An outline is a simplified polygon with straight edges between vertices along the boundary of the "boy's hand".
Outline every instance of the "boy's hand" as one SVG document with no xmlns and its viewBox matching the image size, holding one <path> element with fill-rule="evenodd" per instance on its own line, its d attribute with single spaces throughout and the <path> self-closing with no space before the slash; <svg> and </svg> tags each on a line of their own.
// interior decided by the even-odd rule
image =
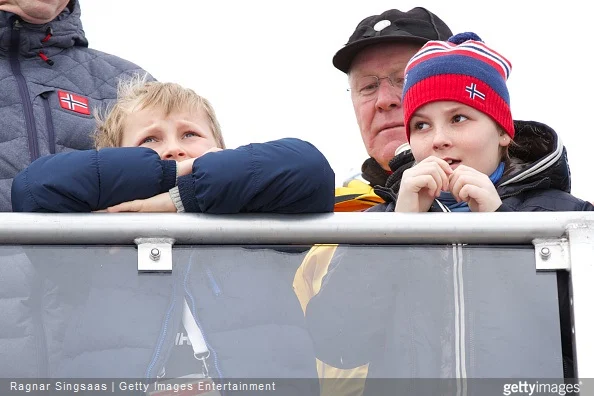
<svg viewBox="0 0 594 396">
<path fill-rule="evenodd" d="M 168 192 L 165 193 L 162 193 L 150 198 L 141 200 L 137 200 L 126 202 L 110 207 L 105 210 L 109 213 L 126 212 L 178 212 Z"/>
<path fill-rule="evenodd" d="M 441 191 L 447 191 L 450 186 L 449 178 L 452 174 L 452 170 L 450 166 L 446 161 L 434 156 L 430 156 L 419 163 L 403 172 L 402 180 L 400 186 L 395 212 L 424 212 L 428 211 L 434 199 L 440 195 Z"/>
<path fill-rule="evenodd" d="M 464 165 L 459 165 L 454 171 L 449 180 L 450 186 L 450 191 L 454 197 L 459 202 L 464 201 L 468 203 L 469 207 L 472 212 L 494 212 L 503 204 L 497 192 L 495 187 L 487 175 L 472 168 Z"/>
<path fill-rule="evenodd" d="M 195 160 L 200 157 L 194 157 L 196 158 L 191 158 L 181 161 L 177 163 L 177 173 L 178 177 L 190 174 L 192 171 L 193 164 Z M 213 147 L 208 150 L 204 153 L 202 155 L 212 152 L 222 151 L 222 149 L 217 147 Z"/>
<path fill-rule="evenodd" d="M 177 175 L 178 177 L 187 175 L 191 173 L 194 161 L 197 158 L 190 158 L 185 160 L 184 160 L 177 163 Z"/>
</svg>

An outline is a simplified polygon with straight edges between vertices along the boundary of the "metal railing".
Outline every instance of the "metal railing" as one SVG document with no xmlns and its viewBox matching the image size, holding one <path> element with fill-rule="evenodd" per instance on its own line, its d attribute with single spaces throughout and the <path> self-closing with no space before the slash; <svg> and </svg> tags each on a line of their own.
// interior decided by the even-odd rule
<svg viewBox="0 0 594 396">
<path fill-rule="evenodd" d="M 344 213 L 309 215 L 234 215 L 174 214 L 56 214 L 0 213 L 0 244 L 13 245 L 49 244 L 53 245 L 110 244 L 135 244 L 136 238 L 170 238 L 175 245 L 218 244 L 310 244 L 333 243 L 370 245 L 377 244 L 446 244 L 455 243 L 495 245 L 500 244 L 532 244 L 539 240 L 536 269 L 570 269 L 571 279 L 574 339 L 577 374 L 583 378 L 594 377 L 594 321 L 590 312 L 594 279 L 594 212 L 551 212 L 547 213 L 447 213 L 440 214 Z M 562 264 L 563 260 L 550 262 L 547 266 L 539 268 L 538 260 L 549 260 L 550 250 L 542 245 L 543 240 L 554 246 L 561 245 L 569 265 Z"/>
<path fill-rule="evenodd" d="M 329 243 L 374 244 L 476 243 L 491 244 L 530 244 L 534 238 L 558 238 L 566 235 L 569 229 L 587 228 L 594 223 L 594 212 L 559 212 L 537 213 L 424 213 L 420 214 L 384 213 L 340 213 L 309 215 L 261 215 L 149 214 L 130 213 L 122 214 L 56 214 L 0 213 L 0 244 L 134 244 L 134 239 L 141 237 L 173 238 L 176 244 L 306 244 Z"/>
</svg>

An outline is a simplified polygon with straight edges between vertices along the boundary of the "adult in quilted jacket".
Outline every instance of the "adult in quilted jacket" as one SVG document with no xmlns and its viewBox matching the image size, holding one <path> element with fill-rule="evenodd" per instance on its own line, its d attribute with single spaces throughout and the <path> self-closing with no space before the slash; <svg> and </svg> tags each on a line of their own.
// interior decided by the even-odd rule
<svg viewBox="0 0 594 396">
<path fill-rule="evenodd" d="M 90 135 L 94 128 L 93 109 L 103 107 L 116 97 L 117 84 L 120 78 L 145 72 L 136 65 L 116 56 L 88 48 L 88 43 L 80 21 L 81 10 L 78 0 L 0 0 L 0 121 L 0 212 L 12 211 L 10 190 L 14 176 L 34 160 L 47 154 L 93 148 L 93 142 Z"/>
</svg>

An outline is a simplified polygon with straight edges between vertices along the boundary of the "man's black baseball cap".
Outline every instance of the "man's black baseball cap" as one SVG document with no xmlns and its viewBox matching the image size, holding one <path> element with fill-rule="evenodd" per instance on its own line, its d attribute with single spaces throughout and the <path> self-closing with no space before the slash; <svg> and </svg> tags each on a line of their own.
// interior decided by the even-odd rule
<svg viewBox="0 0 594 396">
<path fill-rule="evenodd" d="M 343 72 L 347 73 L 355 56 L 366 47 L 373 44 L 389 42 L 417 42 L 421 45 L 431 40 L 439 40 L 444 41 L 451 37 L 452 33 L 448 26 L 436 15 L 422 7 L 417 7 L 405 12 L 395 9 L 385 11 L 381 14 L 368 17 L 361 21 L 345 46 L 336 53 L 333 58 L 333 65 Z"/>
</svg>

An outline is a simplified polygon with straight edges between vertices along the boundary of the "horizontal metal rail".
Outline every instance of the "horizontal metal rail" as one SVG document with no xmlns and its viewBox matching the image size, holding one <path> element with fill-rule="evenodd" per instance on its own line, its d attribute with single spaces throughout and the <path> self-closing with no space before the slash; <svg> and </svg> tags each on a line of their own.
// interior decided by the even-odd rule
<svg viewBox="0 0 594 396">
<path fill-rule="evenodd" d="M 488 244 L 530 244 L 534 238 L 556 238 L 565 235 L 568 228 L 585 227 L 594 223 L 594 212 L 574 212 L 516 213 L 432 213 L 412 214 L 390 213 L 336 213 L 313 215 L 271 215 L 253 214 L 231 215 L 129 213 L 115 214 L 100 213 L 84 214 L 0 213 L 0 244 L 134 244 L 134 239 L 141 237 L 160 237 L 173 238 L 176 244 L 304 244 L 327 243 L 372 244 L 422 244 L 465 243 Z"/>
</svg>

